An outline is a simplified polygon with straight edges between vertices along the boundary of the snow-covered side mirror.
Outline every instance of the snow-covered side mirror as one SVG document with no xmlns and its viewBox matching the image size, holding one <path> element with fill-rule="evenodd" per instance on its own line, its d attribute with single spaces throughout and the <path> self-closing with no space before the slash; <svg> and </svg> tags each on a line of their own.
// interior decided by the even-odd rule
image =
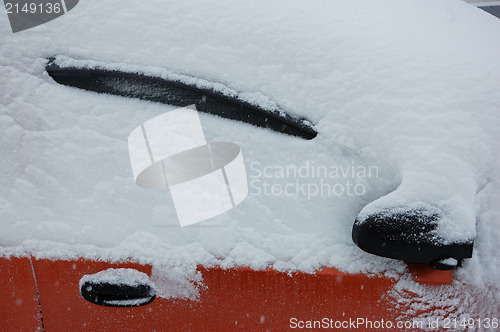
<svg viewBox="0 0 500 332">
<path fill-rule="evenodd" d="M 104 306 L 117 307 L 134 307 L 146 305 L 152 302 L 156 296 L 156 288 L 154 284 L 145 273 L 132 269 L 125 268 L 115 269 L 111 268 L 91 275 L 84 275 L 79 282 L 80 292 L 83 298 L 92 303 Z"/>
</svg>

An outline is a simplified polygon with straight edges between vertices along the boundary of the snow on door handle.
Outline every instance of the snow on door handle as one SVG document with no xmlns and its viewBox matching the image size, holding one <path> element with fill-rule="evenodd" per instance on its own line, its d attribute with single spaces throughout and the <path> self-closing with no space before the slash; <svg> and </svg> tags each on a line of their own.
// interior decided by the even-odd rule
<svg viewBox="0 0 500 332">
<path fill-rule="evenodd" d="M 145 273 L 132 269 L 124 269 L 126 268 L 114 269 L 111 268 L 91 275 L 84 275 L 79 282 L 81 296 L 86 300 L 90 302 L 98 305 L 114 307 L 134 307 L 146 305 L 152 302 L 156 296 L 156 288 L 154 284 Z"/>
</svg>

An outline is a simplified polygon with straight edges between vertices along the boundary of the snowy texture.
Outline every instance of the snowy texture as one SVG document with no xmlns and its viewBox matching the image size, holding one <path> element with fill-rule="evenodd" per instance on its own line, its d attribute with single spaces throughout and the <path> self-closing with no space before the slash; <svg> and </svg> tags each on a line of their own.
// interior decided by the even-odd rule
<svg viewBox="0 0 500 332">
<path fill-rule="evenodd" d="M 54 64 L 64 68 L 70 67 L 91 69 L 100 69 L 130 73 L 142 74 L 148 76 L 161 78 L 170 81 L 175 81 L 184 83 L 188 85 L 207 90 L 212 90 L 224 96 L 235 98 L 249 103 L 270 111 L 278 111 L 277 105 L 267 97 L 257 92 L 251 93 L 240 93 L 220 83 L 180 74 L 173 73 L 161 68 L 145 67 L 115 63 L 106 63 L 90 60 L 75 59 L 62 55 L 57 55 L 54 59 Z"/>
<path fill-rule="evenodd" d="M 156 265 L 152 272 L 151 279 L 156 286 L 156 295 L 159 297 L 168 299 L 170 298 L 195 299 L 199 298 L 200 292 L 204 287 L 202 277 L 200 272 L 196 270 L 196 266 L 192 265 L 187 267 L 180 264 L 180 266 L 166 266 Z"/>
<path fill-rule="evenodd" d="M 404 263 L 362 253 L 351 241 L 351 227 L 358 213 L 411 204 L 433 204 L 449 214 L 439 228 L 440 236 L 450 241 L 477 235 L 474 255 L 456 274 L 460 282 L 449 287 L 458 291 L 463 284 L 498 293 L 500 271 L 498 254 L 500 209 L 499 139 L 500 127 L 500 21 L 467 3 L 450 0 L 367 1 L 356 0 L 307 2 L 291 1 L 224 1 L 218 2 L 152 1 L 145 4 L 111 1 L 83 1 L 67 15 L 31 30 L 11 34 L 5 13 L 0 14 L 0 119 L 1 142 L 0 181 L 0 249 L 4 255 L 33 254 L 37 257 L 118 260 L 132 259 L 165 269 L 179 268 L 178 285 L 186 284 L 186 297 L 196 293 L 191 287 L 196 281 L 195 265 L 247 266 L 260 270 L 270 266 L 279 270 L 312 272 L 324 265 L 347 272 L 386 273 L 393 276 L 405 271 Z M 169 192 L 143 190 L 135 185 L 128 158 L 127 136 L 141 123 L 175 108 L 148 102 L 92 93 L 56 84 L 44 70 L 47 58 L 58 55 L 109 65 L 113 68 L 199 79 L 196 84 L 218 84 L 228 91 L 312 120 L 320 134 L 312 142 L 203 114 L 199 115 L 208 140 L 235 142 L 241 147 L 248 172 L 250 195 L 236 209 L 192 228 L 179 229 Z M 377 173 L 310 176 L 283 176 L 272 171 L 285 166 L 299 167 L 311 164 L 342 169 L 376 167 Z M 266 193 L 266 183 L 282 189 L 291 182 L 296 190 L 291 195 Z M 348 182 L 364 192 L 347 194 Z M 325 183 L 329 184 L 330 192 L 314 192 Z M 296 189 L 304 184 L 309 185 L 307 192 Z"/>
<path fill-rule="evenodd" d="M 397 320 L 411 320 L 420 322 L 420 328 L 415 330 L 433 331 L 440 330 L 469 331 L 483 331 L 496 330 L 490 326 L 477 324 L 487 317 L 492 317 L 489 321 L 498 322 L 498 314 L 500 310 L 500 293 L 483 288 L 473 286 L 460 280 L 456 280 L 450 285 L 435 286 L 431 287 L 414 283 L 409 276 L 405 276 L 386 294 L 386 298 L 394 303 L 395 308 L 401 309 L 402 314 Z M 455 319 L 457 323 L 457 328 L 453 326 Z M 439 325 L 430 325 L 436 322 Z"/>
<path fill-rule="evenodd" d="M 115 269 L 111 268 L 91 275 L 85 275 L 81 278 L 79 283 L 80 287 L 86 283 L 101 284 L 108 283 L 108 284 L 125 286 L 136 287 L 140 285 L 145 285 L 149 286 L 152 290 L 156 289 L 154 284 L 150 281 L 148 275 L 142 272 L 138 271 L 134 269 L 125 268 Z"/>
</svg>

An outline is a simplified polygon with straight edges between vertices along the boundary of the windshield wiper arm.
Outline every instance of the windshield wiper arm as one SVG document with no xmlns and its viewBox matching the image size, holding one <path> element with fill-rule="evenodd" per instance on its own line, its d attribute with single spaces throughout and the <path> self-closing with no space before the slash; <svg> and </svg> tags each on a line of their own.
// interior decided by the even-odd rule
<svg viewBox="0 0 500 332">
<path fill-rule="evenodd" d="M 95 92 L 137 98 L 144 100 L 163 103 L 175 106 L 184 106 L 196 104 L 197 110 L 233 120 L 245 122 L 259 127 L 268 128 L 278 132 L 303 138 L 309 140 L 314 138 L 317 134 L 309 120 L 292 116 L 280 110 L 267 110 L 252 104 L 237 97 L 225 95 L 213 88 L 203 88 L 179 80 L 175 80 L 133 72 L 128 72 L 98 67 L 93 68 L 70 66 L 60 66 L 54 59 L 50 59 L 46 67 L 48 74 L 57 82 L 61 84 Z"/>
</svg>

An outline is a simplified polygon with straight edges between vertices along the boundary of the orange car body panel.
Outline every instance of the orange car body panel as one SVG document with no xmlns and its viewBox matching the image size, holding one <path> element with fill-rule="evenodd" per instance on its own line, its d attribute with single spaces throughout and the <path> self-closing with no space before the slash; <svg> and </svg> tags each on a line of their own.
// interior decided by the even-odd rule
<svg viewBox="0 0 500 332">
<path fill-rule="evenodd" d="M 0 258 L 0 331 L 42 331 L 42 326 L 37 291 L 31 265 L 29 258 L 24 257 L 20 258 Z"/>
<path fill-rule="evenodd" d="M 101 306 L 85 301 L 80 294 L 79 281 L 83 275 L 96 273 L 109 268 L 133 268 L 150 275 L 152 270 L 150 266 L 133 263 L 113 263 L 80 259 L 71 261 L 43 259 L 39 260 L 32 258 L 42 310 L 45 331 L 173 331 L 286 330 L 290 325 L 290 320 L 293 316 L 299 320 L 320 320 L 326 317 L 335 320 L 347 320 L 361 317 L 371 320 L 395 320 L 403 308 L 398 309 L 384 295 L 396 282 L 390 278 L 357 274 L 346 274 L 332 268 L 325 268 L 313 274 L 280 272 L 270 269 L 259 272 L 248 268 L 198 268 L 202 275 L 203 282 L 198 299 L 166 299 L 158 297 L 150 304 L 141 307 L 121 308 Z M 0 292 L 2 331 L 31 331 L 42 330 L 36 290 L 29 258 L 12 258 L 0 260 L 0 273 L 2 280 Z M 451 272 L 432 272 L 418 265 L 410 266 L 415 278 L 424 283 L 439 284 L 451 282 Z M 15 304 L 22 300 L 22 305 Z"/>
</svg>

